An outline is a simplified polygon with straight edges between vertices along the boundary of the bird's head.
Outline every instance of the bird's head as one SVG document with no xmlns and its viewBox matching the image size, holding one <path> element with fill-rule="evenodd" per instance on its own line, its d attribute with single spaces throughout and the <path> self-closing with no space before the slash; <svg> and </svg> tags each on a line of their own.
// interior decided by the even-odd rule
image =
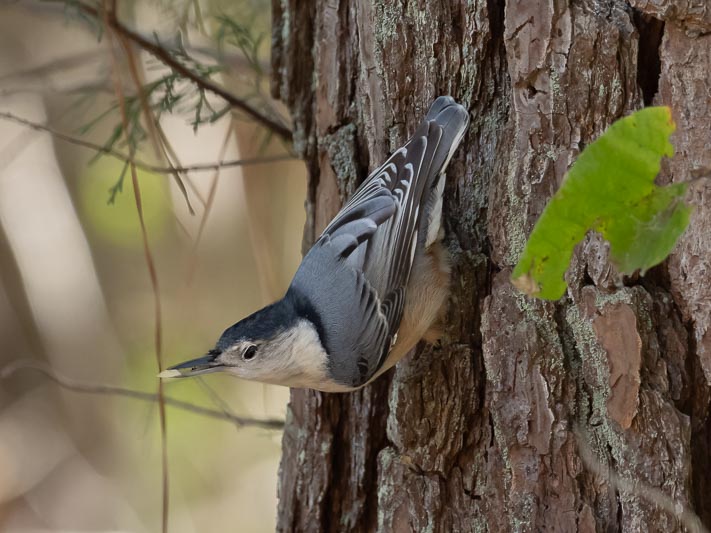
<svg viewBox="0 0 711 533">
<path fill-rule="evenodd" d="M 326 361 L 317 333 L 309 321 L 301 319 L 288 304 L 282 300 L 251 315 L 225 330 L 214 347 L 203 356 L 173 366 L 161 373 L 158 377 L 190 377 L 220 371 L 229 373 L 245 379 L 289 386 L 301 386 L 304 378 L 322 379 Z"/>
</svg>

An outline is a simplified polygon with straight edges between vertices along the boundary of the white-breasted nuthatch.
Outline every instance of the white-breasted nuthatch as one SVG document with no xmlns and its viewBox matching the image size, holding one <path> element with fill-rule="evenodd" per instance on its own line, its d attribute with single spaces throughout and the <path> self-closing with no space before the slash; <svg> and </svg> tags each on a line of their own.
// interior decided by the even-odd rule
<svg viewBox="0 0 711 533">
<path fill-rule="evenodd" d="M 449 284 L 449 264 L 445 251 L 440 247 L 442 201 L 446 166 L 463 137 L 469 122 L 467 110 L 449 97 L 436 98 L 425 118 L 409 141 L 368 177 L 327 227 L 302 261 L 284 297 L 233 325 L 222 334 L 215 347 L 203 357 L 179 364 L 161 373 L 158 377 L 184 377 L 224 370 L 243 378 L 269 383 L 334 392 L 350 391 L 362 387 L 391 367 L 422 339 L 437 340 L 432 329 L 447 299 Z"/>
</svg>

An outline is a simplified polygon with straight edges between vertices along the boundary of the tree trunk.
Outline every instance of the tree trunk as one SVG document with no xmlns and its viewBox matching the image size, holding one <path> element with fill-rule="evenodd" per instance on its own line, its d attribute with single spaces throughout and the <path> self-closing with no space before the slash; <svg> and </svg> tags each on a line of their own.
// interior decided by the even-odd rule
<svg viewBox="0 0 711 533">
<path fill-rule="evenodd" d="M 407 138 L 436 96 L 449 93 L 471 110 L 472 124 L 449 169 L 445 200 L 446 243 L 453 260 L 452 291 L 442 347 L 422 345 L 393 371 L 363 390 L 344 395 L 292 390 L 280 473 L 278 530 L 283 531 L 682 531 L 682 519 L 649 502 L 650 487 L 657 487 L 678 510 L 689 506 L 711 527 L 711 422 L 708 417 L 711 374 L 711 189 L 702 179 L 691 189 L 697 207 L 689 229 L 668 261 L 643 276 L 620 279 L 607 260 L 605 242 L 593 235 L 578 247 L 567 278 L 571 289 L 559 303 L 545 303 L 517 294 L 508 278 L 536 219 L 580 151 L 615 120 L 648 103 L 671 105 L 677 125 L 675 158 L 666 164 L 659 182 L 686 181 L 711 173 L 711 11 L 697 1 L 633 0 L 583 0 L 570 3 L 535 0 L 421 1 L 273 0 L 273 93 L 290 107 L 295 126 L 295 144 L 310 168 L 305 250 L 364 176 Z M 641 484 L 630 494 L 610 473 Z"/>
</svg>

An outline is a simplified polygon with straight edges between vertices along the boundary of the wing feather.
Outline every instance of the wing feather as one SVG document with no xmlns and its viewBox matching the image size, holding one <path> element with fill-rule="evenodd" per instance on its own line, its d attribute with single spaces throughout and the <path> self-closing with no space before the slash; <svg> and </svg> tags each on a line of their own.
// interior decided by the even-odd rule
<svg viewBox="0 0 711 533">
<path fill-rule="evenodd" d="M 424 198 L 437 183 L 440 174 L 460 141 L 468 123 L 467 112 L 447 96 L 437 99 L 411 139 L 368 177 L 326 228 L 304 260 L 291 286 L 301 294 L 311 294 L 312 303 L 326 325 L 327 348 L 333 362 L 332 373 L 337 380 L 356 386 L 365 383 L 382 365 L 401 322 L 409 278 L 420 232 Z M 335 299 L 321 294 L 314 296 L 315 287 L 329 282 L 342 297 Z"/>
</svg>

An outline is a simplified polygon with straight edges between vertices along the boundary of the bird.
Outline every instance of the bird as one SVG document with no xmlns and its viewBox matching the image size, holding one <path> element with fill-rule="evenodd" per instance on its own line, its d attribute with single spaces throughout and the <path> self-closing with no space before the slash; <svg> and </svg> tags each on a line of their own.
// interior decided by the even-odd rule
<svg viewBox="0 0 711 533">
<path fill-rule="evenodd" d="M 449 294 L 450 262 L 442 241 L 444 234 L 441 221 L 446 168 L 468 129 L 470 113 L 450 96 L 441 96 L 436 99 L 410 139 L 367 177 L 321 234 L 303 258 L 283 298 L 259 310 L 226 329 L 217 342 L 204 356 L 178 364 L 159 374 L 159 378 L 187 377 L 222 371 L 250 380 L 298 388 L 307 388 L 328 392 L 349 392 L 367 385 L 397 363 L 421 340 L 436 342 L 440 336 L 439 322 Z"/>
</svg>

